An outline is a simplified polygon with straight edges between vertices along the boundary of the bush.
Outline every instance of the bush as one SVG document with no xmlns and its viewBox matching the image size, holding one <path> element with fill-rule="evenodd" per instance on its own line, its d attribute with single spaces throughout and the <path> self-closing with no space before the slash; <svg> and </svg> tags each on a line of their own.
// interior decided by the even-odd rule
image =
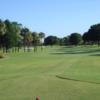
<svg viewBox="0 0 100 100">
<path fill-rule="evenodd" d="M 1 52 L 0 55 L 0 59 L 4 58 L 4 56 Z"/>
</svg>

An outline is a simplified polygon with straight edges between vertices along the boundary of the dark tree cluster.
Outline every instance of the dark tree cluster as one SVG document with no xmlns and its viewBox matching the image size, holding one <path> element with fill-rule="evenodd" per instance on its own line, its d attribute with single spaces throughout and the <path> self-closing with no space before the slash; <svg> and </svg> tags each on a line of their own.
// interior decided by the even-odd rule
<svg viewBox="0 0 100 100">
<path fill-rule="evenodd" d="M 14 52 L 19 51 L 23 46 L 25 52 L 26 51 L 30 51 L 32 46 L 33 48 L 34 46 L 34 51 L 37 51 L 37 46 L 41 46 L 41 50 L 43 50 L 43 45 L 58 45 L 62 46 L 69 45 L 74 45 L 89 44 L 89 45 L 92 44 L 96 44 L 100 45 L 100 24 L 96 24 L 91 26 L 87 32 L 85 32 L 82 36 L 80 33 L 76 33 L 76 32 L 71 34 L 68 36 L 61 38 L 56 37 L 58 36 L 47 36 L 45 39 L 45 33 L 41 32 L 39 33 L 30 31 L 30 29 L 26 27 L 23 27 L 23 25 L 18 23 L 19 22 L 12 22 L 8 20 L 4 20 L 4 21 L 0 19 L 0 49 L 4 51 L 2 52 L 7 52 L 11 51 Z"/>
<path fill-rule="evenodd" d="M 58 44 L 59 39 L 55 36 L 49 36 L 45 38 L 44 43 L 46 45 L 52 45 L 50 46 Z"/>
<path fill-rule="evenodd" d="M 69 38 L 69 41 L 71 45 L 79 45 L 82 41 L 82 36 L 78 33 L 72 33 Z"/>
<path fill-rule="evenodd" d="M 68 45 L 83 45 L 81 44 L 89 45 L 98 44 L 99 47 L 100 43 L 100 24 L 94 24 L 96 25 L 92 25 L 87 32 L 86 32 L 82 35 L 79 33 L 73 33 L 68 36 L 67 36 L 63 38 L 59 38 L 54 36 L 49 36 L 46 38 L 45 39 L 45 45 L 57 45 L 57 44 L 62 46 L 65 45 L 63 46 Z"/>
<path fill-rule="evenodd" d="M 84 33 L 82 39 L 83 37 L 84 44 L 96 44 L 100 45 L 100 24 L 94 24 L 96 25 L 92 25 L 88 31 Z"/>
<path fill-rule="evenodd" d="M 81 44 L 82 40 L 82 36 L 78 33 L 72 33 L 72 34 L 68 36 L 63 38 L 59 38 L 55 36 L 50 36 L 46 37 L 44 41 L 45 45 L 62 45 L 60 46 L 67 45 L 76 45 Z"/>
<path fill-rule="evenodd" d="M 30 51 L 30 47 L 34 46 L 34 48 L 35 50 L 33 51 L 36 51 L 37 45 L 41 45 L 42 47 L 44 36 L 45 38 L 45 33 L 41 32 L 39 33 L 35 32 L 31 32 L 28 28 L 21 26 L 23 25 L 16 22 L 12 22 L 8 20 L 3 21 L 3 20 L 0 19 L 0 49 L 4 50 L 2 51 L 4 52 L 8 52 L 12 50 L 12 52 L 20 51 L 18 50 L 22 47 L 24 47 L 24 51 Z"/>
</svg>

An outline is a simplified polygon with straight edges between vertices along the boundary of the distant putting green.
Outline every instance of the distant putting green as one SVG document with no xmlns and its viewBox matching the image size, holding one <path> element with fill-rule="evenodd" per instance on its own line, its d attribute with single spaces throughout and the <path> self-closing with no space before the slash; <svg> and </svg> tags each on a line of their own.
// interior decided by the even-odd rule
<svg viewBox="0 0 100 100">
<path fill-rule="evenodd" d="M 10 53 L 5 55 L 6 57 L 2 59 L 0 59 L 0 100 L 35 100 L 35 97 L 38 96 L 40 97 L 40 100 L 100 100 L 100 48 L 95 46 L 80 46 L 76 47 L 45 47 L 43 51 L 41 52 L 40 48 L 36 53 L 32 52 L 25 52 L 21 51 L 18 53 Z"/>
</svg>

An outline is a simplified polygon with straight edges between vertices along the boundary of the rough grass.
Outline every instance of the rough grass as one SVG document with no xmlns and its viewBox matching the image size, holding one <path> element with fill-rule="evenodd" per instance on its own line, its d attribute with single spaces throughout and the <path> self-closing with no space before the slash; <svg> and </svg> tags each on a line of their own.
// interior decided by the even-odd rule
<svg viewBox="0 0 100 100">
<path fill-rule="evenodd" d="M 100 100 L 100 54 L 100 50 L 98 47 L 92 46 L 86 46 L 88 47 L 83 46 L 81 47 L 46 47 L 42 53 L 40 50 L 36 53 L 33 52 L 25 53 L 21 51 L 20 53 L 11 53 L 7 54 L 6 58 L 2 59 L 0 59 L 0 100 L 35 100 L 35 96 L 40 96 L 41 100 Z M 74 81 L 77 80 L 79 81 Z"/>
</svg>

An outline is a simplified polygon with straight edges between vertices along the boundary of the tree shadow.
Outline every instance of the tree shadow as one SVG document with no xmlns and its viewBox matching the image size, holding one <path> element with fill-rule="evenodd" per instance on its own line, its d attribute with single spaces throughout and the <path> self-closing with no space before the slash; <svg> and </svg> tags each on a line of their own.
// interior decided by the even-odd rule
<svg viewBox="0 0 100 100">
<path fill-rule="evenodd" d="M 67 47 L 68 48 L 64 47 L 60 49 L 56 49 L 55 52 L 54 52 L 50 54 L 59 55 L 63 54 L 61 55 L 66 54 L 85 54 L 96 53 L 100 52 L 100 51 L 99 47 L 98 49 L 84 48 L 86 49 L 76 48 L 71 48 L 71 49 Z M 94 54 L 94 56 L 99 56 L 95 54 Z"/>
<path fill-rule="evenodd" d="M 92 56 L 100 56 L 100 54 L 91 54 L 93 55 L 89 55 Z"/>
</svg>

